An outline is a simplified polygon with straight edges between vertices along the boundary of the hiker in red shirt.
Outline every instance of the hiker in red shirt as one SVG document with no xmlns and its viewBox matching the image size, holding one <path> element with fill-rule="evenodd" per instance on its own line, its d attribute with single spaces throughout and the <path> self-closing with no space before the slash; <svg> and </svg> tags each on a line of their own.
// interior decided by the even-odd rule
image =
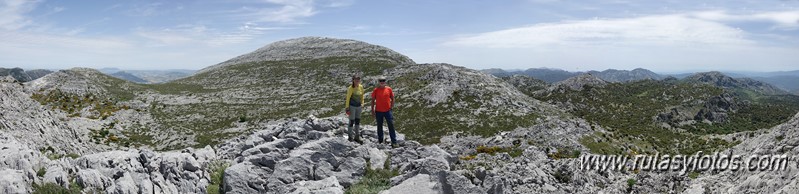
<svg viewBox="0 0 799 194">
<path fill-rule="evenodd" d="M 391 113 L 391 109 L 394 105 L 395 99 L 394 93 L 390 87 L 386 85 L 386 78 L 382 76 L 378 80 L 379 84 L 373 91 L 371 94 L 372 100 L 372 115 L 375 116 L 377 123 L 378 143 L 383 143 L 383 120 L 385 117 L 389 130 L 389 134 L 391 141 L 392 147 L 397 147 L 396 136 L 395 129 L 393 123 L 393 118 Z"/>
</svg>

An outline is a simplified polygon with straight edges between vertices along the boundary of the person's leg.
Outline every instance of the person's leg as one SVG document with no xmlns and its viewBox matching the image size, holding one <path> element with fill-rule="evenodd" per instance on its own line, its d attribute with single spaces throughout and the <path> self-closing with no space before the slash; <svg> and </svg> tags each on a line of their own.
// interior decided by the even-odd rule
<svg viewBox="0 0 799 194">
<path fill-rule="evenodd" d="M 354 135 L 354 140 L 360 142 L 361 133 L 359 125 L 360 125 L 361 116 L 362 108 L 360 107 L 355 107 L 351 109 L 351 114 L 354 115 L 355 115 L 354 124 L 354 129 L 353 127 Z"/>
<path fill-rule="evenodd" d="M 355 117 L 353 113 L 352 114 L 353 108 L 352 106 L 349 107 L 350 113 L 349 118 L 349 122 L 347 130 L 348 137 L 348 141 L 352 141 L 354 137 L 353 130 L 353 128 L 355 124 Z"/>
<path fill-rule="evenodd" d="M 378 143 L 383 143 L 383 119 L 384 113 L 379 112 L 375 112 L 375 118 L 377 122 L 377 127 Z"/>
<path fill-rule="evenodd" d="M 355 123 L 353 128 L 354 134 L 354 140 L 356 141 L 360 141 L 361 133 L 359 125 L 360 125 L 360 119 L 355 119 L 354 122 Z"/>
<path fill-rule="evenodd" d="M 391 113 L 391 111 L 387 111 L 385 117 L 386 117 L 386 121 L 389 129 L 389 134 L 391 141 L 392 144 L 397 144 L 396 135 L 395 129 L 393 123 L 393 117 Z"/>
</svg>

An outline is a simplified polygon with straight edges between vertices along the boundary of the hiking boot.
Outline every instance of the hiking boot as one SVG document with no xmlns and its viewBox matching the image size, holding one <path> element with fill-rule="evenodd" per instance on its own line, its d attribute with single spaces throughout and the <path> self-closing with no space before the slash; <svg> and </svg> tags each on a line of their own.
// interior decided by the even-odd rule
<svg viewBox="0 0 799 194">
<path fill-rule="evenodd" d="M 361 139 L 357 138 L 353 140 L 355 141 L 353 142 L 356 142 L 362 145 L 363 143 L 363 141 Z"/>
<path fill-rule="evenodd" d="M 400 147 L 398 144 L 394 143 L 392 143 L 391 146 L 392 148 L 396 148 Z"/>
</svg>

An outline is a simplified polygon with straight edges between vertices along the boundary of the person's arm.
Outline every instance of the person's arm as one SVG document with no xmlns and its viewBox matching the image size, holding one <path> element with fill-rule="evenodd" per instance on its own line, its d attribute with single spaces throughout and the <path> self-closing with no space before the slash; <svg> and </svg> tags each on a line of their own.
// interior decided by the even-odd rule
<svg viewBox="0 0 799 194">
<path fill-rule="evenodd" d="M 390 106 L 392 110 L 395 108 L 395 96 L 393 92 L 393 89 L 390 94 L 391 94 L 390 97 L 391 102 Z"/>
<path fill-rule="evenodd" d="M 394 98 L 393 93 L 390 99 L 391 99 L 391 104 L 390 106 L 393 111 L 395 108 L 395 96 Z"/>
<path fill-rule="evenodd" d="M 374 116 L 374 113 L 376 101 L 375 95 L 375 91 L 374 89 L 370 95 L 371 97 L 371 115 Z"/>
<path fill-rule="evenodd" d="M 365 104 L 364 100 L 365 102 L 365 91 L 362 85 L 359 85 L 360 95 L 361 95 L 360 97 L 361 101 L 361 105 L 363 108 Z"/>
</svg>

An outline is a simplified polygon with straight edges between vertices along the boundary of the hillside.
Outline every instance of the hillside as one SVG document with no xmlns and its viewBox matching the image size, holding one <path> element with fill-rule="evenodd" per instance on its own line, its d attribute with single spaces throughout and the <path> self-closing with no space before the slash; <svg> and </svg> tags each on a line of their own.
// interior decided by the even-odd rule
<svg viewBox="0 0 799 194">
<path fill-rule="evenodd" d="M 657 80 L 646 80 L 622 83 L 602 83 L 596 79 L 570 79 L 554 85 L 548 89 L 535 92 L 533 96 L 538 99 L 555 104 L 577 116 L 607 128 L 609 132 L 596 134 L 592 137 L 587 137 L 581 141 L 595 153 L 621 153 L 631 151 L 641 152 L 692 153 L 701 150 L 722 149 L 736 144 L 736 140 L 715 138 L 711 134 L 726 134 L 758 130 L 772 127 L 786 121 L 799 110 L 799 97 L 775 92 L 773 86 L 748 79 L 735 79 L 714 72 L 697 74 L 679 81 L 675 79 Z"/>
<path fill-rule="evenodd" d="M 779 75 L 781 76 L 765 77 L 753 77 L 752 79 L 768 83 L 783 90 L 787 91 L 795 95 L 799 95 L 799 76 L 793 75 Z"/>
<path fill-rule="evenodd" d="M 198 147 L 217 144 L 227 138 L 258 129 L 260 122 L 278 119 L 311 115 L 322 117 L 341 115 L 343 111 L 343 95 L 351 75 L 356 72 L 362 73 L 367 90 L 372 90 L 377 75 L 388 76 L 397 96 L 397 128 L 406 132 L 410 138 L 427 144 L 437 142 L 439 138 L 454 131 L 487 136 L 498 132 L 531 125 L 541 115 L 546 115 L 556 110 L 525 95 L 501 80 L 473 70 L 446 64 L 416 64 L 407 57 L 384 47 L 353 40 L 307 37 L 276 42 L 252 52 L 204 69 L 192 76 L 161 84 L 138 84 L 117 79 L 89 69 L 74 69 L 61 71 L 30 84 L 40 96 L 84 96 L 88 95 L 109 97 L 111 107 L 129 107 L 136 110 L 131 119 L 122 119 L 116 124 L 128 127 L 121 138 L 136 145 L 149 145 L 161 149 L 176 149 L 188 146 Z M 114 109 L 96 114 L 80 114 L 75 116 L 99 117 L 114 115 Z M 66 107 L 65 112 L 73 114 L 78 111 Z M 367 117 L 363 123 L 374 122 Z"/>
</svg>

